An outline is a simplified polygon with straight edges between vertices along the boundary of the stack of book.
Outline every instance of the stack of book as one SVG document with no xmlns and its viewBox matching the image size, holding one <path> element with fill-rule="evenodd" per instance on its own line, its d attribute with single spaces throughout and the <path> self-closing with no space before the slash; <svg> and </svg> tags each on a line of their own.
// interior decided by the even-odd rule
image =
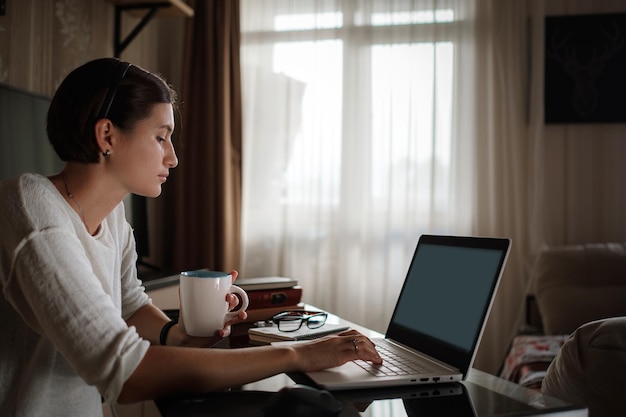
<svg viewBox="0 0 626 417">
<path fill-rule="evenodd" d="M 253 327 L 248 330 L 249 340 L 251 344 L 270 344 L 274 342 L 309 340 L 319 338 L 327 335 L 344 331 L 349 329 L 350 327 L 344 324 L 334 323 L 326 323 L 322 326 L 314 329 L 309 329 L 306 325 L 302 325 L 298 330 L 290 332 L 280 331 L 276 325 L 271 326 Z"/>
<path fill-rule="evenodd" d="M 282 277 L 260 277 L 256 278 L 240 278 L 235 281 L 235 284 L 245 290 L 249 298 L 249 305 L 247 310 L 248 316 L 247 322 L 263 321 L 282 311 L 305 308 L 302 302 L 302 287 L 299 286 L 297 279 Z"/>
</svg>

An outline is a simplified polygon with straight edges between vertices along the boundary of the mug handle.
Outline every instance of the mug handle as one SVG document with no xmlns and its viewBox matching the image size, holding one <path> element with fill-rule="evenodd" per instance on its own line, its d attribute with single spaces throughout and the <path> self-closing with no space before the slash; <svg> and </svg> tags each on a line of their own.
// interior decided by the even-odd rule
<svg viewBox="0 0 626 417">
<path fill-rule="evenodd" d="M 240 302 L 239 307 L 236 311 L 232 311 L 227 313 L 225 317 L 225 322 L 239 315 L 239 311 L 245 311 L 249 304 L 249 299 L 247 293 L 241 288 L 235 285 L 231 285 L 230 293 L 234 293 L 239 295 Z"/>
</svg>

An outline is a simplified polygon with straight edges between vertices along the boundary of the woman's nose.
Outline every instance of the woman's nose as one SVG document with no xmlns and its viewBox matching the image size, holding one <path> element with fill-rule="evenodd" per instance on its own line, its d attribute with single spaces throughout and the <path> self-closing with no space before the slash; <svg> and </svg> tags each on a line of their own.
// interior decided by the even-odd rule
<svg viewBox="0 0 626 417">
<path fill-rule="evenodd" d="M 167 153 L 166 157 L 167 163 L 169 167 L 174 168 L 178 165 L 178 160 L 173 144 L 170 143 L 170 146 Z"/>
</svg>

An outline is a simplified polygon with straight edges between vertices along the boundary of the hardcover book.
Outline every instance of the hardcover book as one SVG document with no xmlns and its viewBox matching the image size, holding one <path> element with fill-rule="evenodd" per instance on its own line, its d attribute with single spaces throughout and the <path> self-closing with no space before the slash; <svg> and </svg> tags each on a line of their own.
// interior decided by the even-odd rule
<svg viewBox="0 0 626 417">
<path fill-rule="evenodd" d="M 246 291 L 249 299 L 249 303 L 248 310 L 252 310 L 264 308 L 295 305 L 301 302 L 302 298 L 302 287 L 298 286 L 288 288 L 270 289 L 262 290 Z"/>
<path fill-rule="evenodd" d="M 306 306 L 302 303 L 300 303 L 293 305 L 285 305 L 266 308 L 250 309 L 246 310 L 248 315 L 246 322 L 247 323 L 260 321 L 264 321 L 270 319 L 275 315 L 281 312 L 288 310 L 295 310 L 302 309 Z"/>
<path fill-rule="evenodd" d="M 254 327 L 249 329 L 248 332 L 249 338 L 251 343 L 254 342 L 262 344 L 267 344 L 279 341 L 288 341 L 309 340 L 319 338 L 327 335 L 344 331 L 349 329 L 349 326 L 337 324 L 327 323 L 320 327 L 312 330 L 304 325 L 298 330 L 293 332 L 285 332 L 278 330 L 278 326 L 272 325 L 261 327 Z"/>
<path fill-rule="evenodd" d="M 298 280 L 293 278 L 273 276 L 269 277 L 238 278 L 235 282 L 235 284 L 247 292 L 250 291 L 270 289 L 285 288 L 293 287 L 298 285 Z"/>
</svg>

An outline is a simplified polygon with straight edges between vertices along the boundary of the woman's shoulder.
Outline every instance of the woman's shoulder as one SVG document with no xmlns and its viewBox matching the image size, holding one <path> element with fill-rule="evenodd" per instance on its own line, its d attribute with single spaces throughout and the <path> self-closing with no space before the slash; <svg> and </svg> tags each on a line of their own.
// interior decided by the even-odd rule
<svg viewBox="0 0 626 417">
<path fill-rule="evenodd" d="M 42 175 L 34 173 L 21 174 L 21 175 L 0 181 L 0 194 L 2 198 L 0 202 L 0 213 L 4 212 L 16 221 L 16 217 L 21 215 L 32 219 L 38 219 L 42 220 L 46 217 L 46 213 L 53 215 L 58 215 L 59 211 L 59 206 L 63 201 L 56 189 L 49 179 Z"/>
<path fill-rule="evenodd" d="M 19 191 L 31 191 L 35 190 L 39 192 L 43 189 L 51 187 L 52 183 L 43 175 L 36 173 L 24 173 L 17 176 L 4 179 L 0 181 L 0 188 L 8 191 L 12 190 Z"/>
<path fill-rule="evenodd" d="M 46 177 L 40 174 L 34 173 L 26 173 L 10 178 L 6 179 L 0 182 L 0 193 L 5 201 L 10 200 L 14 200 L 27 208 L 36 202 L 46 201 L 51 204 L 53 200 L 58 200 L 58 193 L 50 180 Z"/>
</svg>

